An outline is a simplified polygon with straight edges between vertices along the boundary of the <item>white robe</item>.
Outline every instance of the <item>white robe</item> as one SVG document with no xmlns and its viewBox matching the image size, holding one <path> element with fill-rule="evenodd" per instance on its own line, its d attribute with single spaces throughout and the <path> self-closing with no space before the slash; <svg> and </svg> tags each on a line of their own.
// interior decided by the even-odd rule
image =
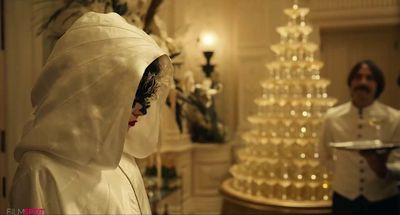
<svg viewBox="0 0 400 215">
<path fill-rule="evenodd" d="M 29 152 L 24 155 L 17 170 L 14 181 L 14 187 L 11 198 L 11 204 L 13 208 L 44 208 L 44 214 L 151 214 L 151 211 L 141 174 L 134 159 L 128 155 L 124 154 L 118 167 L 112 170 L 103 170 L 99 171 L 79 166 L 66 160 L 62 160 L 49 154 L 38 152 Z"/>
<path fill-rule="evenodd" d="M 71 27 L 57 42 L 44 68 L 33 89 L 31 98 L 34 111 L 30 120 L 26 123 L 23 134 L 15 152 L 15 159 L 19 164 L 11 190 L 11 207 L 16 209 L 31 208 L 44 208 L 44 214 L 151 214 L 150 208 L 140 172 L 133 157 L 139 158 L 147 156 L 156 150 L 159 134 L 159 122 L 160 112 L 172 83 L 172 65 L 170 60 L 151 38 L 141 30 L 129 24 L 121 17 L 115 13 L 103 14 L 89 12 L 76 21 Z M 157 59 L 161 70 L 157 80 L 159 89 L 152 100 L 145 116 L 139 117 L 137 124 L 128 130 L 128 123 L 136 90 L 146 68 Z"/>
</svg>

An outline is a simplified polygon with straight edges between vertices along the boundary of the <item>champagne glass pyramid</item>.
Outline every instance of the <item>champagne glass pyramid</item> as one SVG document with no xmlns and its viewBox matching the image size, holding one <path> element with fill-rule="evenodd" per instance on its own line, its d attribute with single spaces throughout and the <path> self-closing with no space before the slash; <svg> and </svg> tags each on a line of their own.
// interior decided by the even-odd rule
<svg viewBox="0 0 400 215">
<path fill-rule="evenodd" d="M 327 109 L 335 104 L 336 100 L 327 96 L 327 88 L 331 81 L 321 78 L 320 72 L 324 62 L 317 60 L 315 54 L 318 50 L 318 44 L 309 41 L 309 36 L 312 31 L 312 27 L 306 23 L 306 17 L 309 12 L 309 8 L 300 8 L 296 2 L 293 6 L 284 10 L 289 19 L 287 25 L 278 27 L 277 31 L 280 36 L 280 42 L 271 46 L 272 51 L 276 54 L 276 60 L 266 63 L 267 79 L 260 82 L 263 92 L 261 96 L 255 100 L 258 110 L 257 114 L 248 117 L 249 122 L 253 125 L 253 129 L 242 134 L 243 144 L 237 151 L 238 162 L 231 167 L 230 171 L 233 176 L 230 185 L 234 193 L 251 201 L 275 205 L 299 207 L 308 207 L 329 206 L 331 196 L 330 175 L 319 163 L 316 147 L 318 143 L 317 133 L 323 116 Z"/>
</svg>

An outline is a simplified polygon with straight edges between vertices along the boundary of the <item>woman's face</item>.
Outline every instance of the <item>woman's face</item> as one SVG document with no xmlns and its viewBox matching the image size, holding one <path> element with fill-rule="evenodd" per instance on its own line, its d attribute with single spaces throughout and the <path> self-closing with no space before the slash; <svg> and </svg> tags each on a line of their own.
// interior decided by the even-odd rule
<svg viewBox="0 0 400 215">
<path fill-rule="evenodd" d="M 129 121 L 129 125 L 128 129 L 134 126 L 137 121 L 139 117 L 147 114 L 147 110 L 150 106 L 150 100 L 156 99 L 158 89 L 159 85 L 158 80 L 160 77 L 160 68 L 159 61 L 160 60 L 156 59 L 148 66 L 144 72 L 142 79 L 141 79 L 136 91 L 135 96 L 132 107 L 131 115 Z"/>
<path fill-rule="evenodd" d="M 142 112 L 143 108 L 143 106 L 139 103 L 137 101 L 132 109 L 128 124 L 128 129 L 132 127 L 136 124 L 138 118 L 141 116 L 145 115 L 146 114 Z"/>
</svg>

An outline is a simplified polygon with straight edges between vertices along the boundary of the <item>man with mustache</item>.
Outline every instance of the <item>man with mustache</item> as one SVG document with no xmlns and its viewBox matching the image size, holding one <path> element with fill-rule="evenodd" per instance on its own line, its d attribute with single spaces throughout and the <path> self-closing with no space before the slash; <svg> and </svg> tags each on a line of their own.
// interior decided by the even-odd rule
<svg viewBox="0 0 400 215">
<path fill-rule="evenodd" d="M 396 180 L 400 172 L 400 155 L 399 151 L 381 150 L 368 150 L 364 151 L 348 150 L 332 150 L 329 144 L 333 142 L 343 142 L 379 139 L 383 141 L 400 142 L 400 115 L 399 111 L 377 101 L 384 89 L 385 84 L 383 73 L 375 63 L 370 60 L 364 60 L 357 63 L 351 70 L 347 79 L 347 83 L 350 90 L 351 101 L 330 109 L 327 113 L 322 126 L 319 148 L 320 161 L 333 171 L 333 199 L 332 214 L 399 214 L 400 198 Z"/>
</svg>

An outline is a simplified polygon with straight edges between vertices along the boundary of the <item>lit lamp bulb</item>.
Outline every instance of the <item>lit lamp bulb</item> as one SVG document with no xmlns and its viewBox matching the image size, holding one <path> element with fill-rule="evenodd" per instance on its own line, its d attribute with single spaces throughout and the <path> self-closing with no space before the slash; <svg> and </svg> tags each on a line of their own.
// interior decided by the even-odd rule
<svg viewBox="0 0 400 215">
<path fill-rule="evenodd" d="M 216 42 L 217 41 L 217 37 L 215 33 L 213 32 L 203 32 L 200 36 L 200 40 L 201 50 L 202 48 L 203 52 L 210 51 L 214 51 Z"/>
<path fill-rule="evenodd" d="M 210 64 L 211 57 L 213 56 L 214 51 L 217 38 L 216 34 L 213 32 L 205 32 L 200 34 L 199 40 L 200 46 L 206 59 L 206 64 L 204 65 L 202 65 L 203 72 L 205 73 L 206 77 L 210 77 L 212 73 L 214 70 L 215 65 Z"/>
</svg>

